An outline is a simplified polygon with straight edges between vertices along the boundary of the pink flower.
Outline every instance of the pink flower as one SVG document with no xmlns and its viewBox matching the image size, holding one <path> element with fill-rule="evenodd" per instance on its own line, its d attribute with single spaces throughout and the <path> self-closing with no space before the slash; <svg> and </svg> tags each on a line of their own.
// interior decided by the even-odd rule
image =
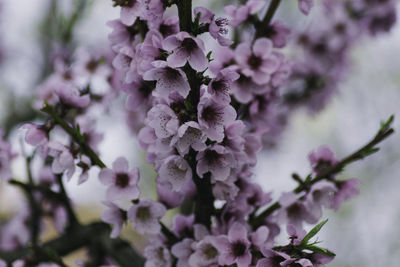
<svg viewBox="0 0 400 267">
<path fill-rule="evenodd" d="M 196 16 L 200 16 L 199 22 L 205 24 L 209 24 L 209 32 L 212 37 L 217 40 L 220 45 L 223 46 L 227 46 L 232 45 L 233 41 L 225 37 L 224 36 L 228 33 L 228 29 L 225 27 L 228 25 L 229 21 L 225 18 L 215 18 L 215 16 L 213 12 L 208 9 L 204 7 L 197 7 L 195 8 L 194 9 L 194 15 Z"/>
<path fill-rule="evenodd" d="M 361 184 L 360 180 L 356 179 L 357 178 L 353 178 L 346 181 L 340 182 L 336 182 L 336 187 L 337 185 L 338 191 L 334 194 L 333 205 L 333 209 L 337 211 L 339 209 L 343 202 L 359 194 L 359 187 Z"/>
<path fill-rule="evenodd" d="M 143 79 L 147 81 L 157 81 L 155 90 L 153 91 L 153 95 L 167 99 L 171 93 L 176 92 L 180 94 L 184 98 L 186 98 L 190 91 L 190 87 L 188 82 L 186 76 L 182 70 L 171 67 L 166 62 L 162 61 L 154 61 L 153 64 L 155 68 L 149 70 L 144 74 Z"/>
<path fill-rule="evenodd" d="M 328 208 L 332 208 L 334 203 L 334 194 L 336 194 L 337 190 L 337 189 L 334 183 L 327 181 L 321 181 L 319 182 L 314 184 L 311 188 L 307 196 L 308 199 L 310 204 L 309 207 L 310 207 L 310 211 L 314 214 L 315 217 L 320 218 L 322 215 L 322 206 Z"/>
<path fill-rule="evenodd" d="M 145 198 L 141 198 L 138 204 L 134 204 L 128 211 L 127 217 L 129 221 L 133 222 L 134 228 L 138 233 L 145 234 L 145 233 L 150 234 L 157 234 L 160 232 L 161 228 L 159 221 L 164 215 L 167 209 L 161 203 Z"/>
<path fill-rule="evenodd" d="M 303 221 L 311 224 L 315 224 L 319 218 L 315 217 L 316 215 L 312 213 L 309 208 L 309 202 L 305 201 L 298 200 L 298 196 L 291 192 L 287 193 L 283 193 L 279 200 L 280 205 L 282 206 L 278 214 L 280 220 L 285 222 L 294 226 L 296 230 L 302 230 Z"/>
<path fill-rule="evenodd" d="M 189 121 L 180 126 L 178 130 L 178 134 L 172 139 L 171 144 L 174 144 L 180 154 L 183 155 L 187 154 L 190 147 L 196 151 L 203 151 L 207 147 L 205 143 L 207 138 L 201 129 L 198 123 L 193 121 Z"/>
<path fill-rule="evenodd" d="M 120 15 L 122 23 L 123 23 L 128 26 L 131 26 L 141 14 L 142 8 L 140 1 L 141 0 L 113 0 L 115 6 L 121 6 L 121 10 Z"/>
<path fill-rule="evenodd" d="M 180 191 L 184 184 L 191 181 L 192 175 L 192 169 L 183 157 L 174 155 L 172 155 L 167 158 L 163 160 L 161 165 L 159 171 L 158 170 L 159 176 L 158 181 L 171 187 L 173 191 Z"/>
<path fill-rule="evenodd" d="M 40 126 L 30 123 L 26 123 L 19 128 L 22 129 L 27 129 L 25 136 L 25 141 L 29 144 L 33 146 L 37 146 L 45 144 L 48 140 L 48 138 L 46 132 L 41 129 Z"/>
<path fill-rule="evenodd" d="M 268 37 L 272 40 L 274 47 L 279 48 L 283 48 L 286 44 L 287 38 L 290 33 L 290 29 L 283 24 L 279 21 L 274 21 L 269 27 L 268 34 L 267 32 L 267 37 Z"/>
<path fill-rule="evenodd" d="M 66 171 L 66 176 L 70 179 L 75 171 L 75 165 L 74 158 L 70 151 L 63 145 L 62 144 L 55 141 L 50 141 L 47 145 L 47 146 L 49 150 L 49 155 L 53 157 L 54 158 L 52 164 L 52 171 L 57 174 L 60 174 Z"/>
<path fill-rule="evenodd" d="M 186 32 L 180 32 L 176 34 L 168 37 L 163 41 L 163 48 L 168 51 L 173 52 L 167 59 L 168 64 L 172 67 L 183 67 L 187 61 L 193 69 L 198 71 L 202 71 L 206 69 L 208 65 L 208 61 L 204 53 L 205 49 L 203 41 L 199 39 L 192 36 Z"/>
<path fill-rule="evenodd" d="M 176 267 L 179 267 L 196 266 L 192 264 L 189 264 L 189 258 L 192 254 L 193 252 L 192 245 L 194 241 L 192 239 L 188 238 L 184 238 L 183 240 L 175 244 L 171 247 L 171 252 L 178 260 Z"/>
<path fill-rule="evenodd" d="M 172 258 L 169 249 L 158 239 L 153 239 L 155 240 L 151 240 L 149 245 L 144 249 L 144 255 L 146 259 L 145 267 L 159 267 L 163 266 L 167 267 L 171 266 Z"/>
<path fill-rule="evenodd" d="M 222 69 L 217 75 L 217 76 L 210 81 L 208 85 L 208 93 L 212 96 L 219 102 L 229 103 L 231 99 L 229 93 L 232 83 L 239 78 L 239 74 L 236 73 L 236 72 L 229 69 Z"/>
<path fill-rule="evenodd" d="M 211 178 L 215 181 L 222 181 L 226 180 L 231 172 L 231 168 L 233 167 L 234 160 L 232 154 L 228 151 L 221 145 L 215 145 L 203 151 L 198 153 L 196 158 L 197 162 L 197 166 L 196 168 L 197 174 L 201 177 L 203 177 L 205 173 L 210 172 L 211 174 Z"/>
<path fill-rule="evenodd" d="M 120 233 L 122 229 L 122 227 L 127 215 L 125 211 L 121 209 L 116 205 L 114 203 L 108 201 L 103 203 L 109 208 L 102 212 L 101 217 L 102 221 L 103 221 L 114 226 L 110 235 L 111 238 L 116 238 Z"/>
<path fill-rule="evenodd" d="M 201 128 L 208 138 L 215 141 L 220 142 L 224 139 L 224 126 L 231 124 L 235 120 L 237 115 L 235 109 L 231 105 L 224 103 L 218 102 L 209 96 L 203 96 L 200 101 L 198 105 L 198 121 Z"/>
<path fill-rule="evenodd" d="M 189 258 L 189 266 L 199 267 L 208 266 L 217 266 L 218 260 L 219 252 L 217 248 L 217 240 L 215 236 L 207 235 L 192 244 L 192 248 L 194 252 Z"/>
<path fill-rule="evenodd" d="M 259 260 L 256 266 L 257 267 L 271 267 L 280 266 L 278 267 L 285 266 L 283 264 L 286 260 L 291 259 L 289 255 L 286 254 L 281 252 L 277 252 L 271 249 L 266 246 L 265 246 L 261 248 L 262 255 L 266 257 L 264 258 Z"/>
<path fill-rule="evenodd" d="M 173 135 L 175 135 L 178 130 L 179 125 L 179 121 L 175 113 L 168 105 L 161 104 L 156 105 L 149 111 L 145 122 L 152 128 L 153 128 L 157 137 L 162 139 L 170 137 Z"/>
<path fill-rule="evenodd" d="M 229 24 L 234 27 L 238 26 L 240 24 L 246 20 L 249 16 L 250 15 L 257 13 L 265 5 L 265 1 L 261 0 L 250 0 L 244 5 L 242 5 L 238 7 L 233 5 L 229 5 L 224 8 L 225 13 L 232 18 L 231 19 L 229 23 Z"/>
<path fill-rule="evenodd" d="M 298 0 L 298 5 L 300 10 L 303 14 L 308 15 L 310 11 L 313 6 L 314 5 L 313 0 Z"/>
<path fill-rule="evenodd" d="M 261 85 L 268 83 L 270 80 L 272 72 L 273 74 L 278 68 L 280 63 L 280 59 L 272 50 L 273 45 L 270 39 L 265 38 L 261 38 L 256 40 L 253 46 L 252 51 L 249 43 L 243 43 L 239 44 L 235 51 L 235 58 L 239 65 L 242 73 L 248 77 L 251 77 L 256 84 Z"/>
<path fill-rule="evenodd" d="M 139 171 L 136 167 L 130 171 L 127 160 L 122 157 L 118 157 L 114 162 L 112 166 L 113 168 L 112 170 L 107 168 L 102 169 L 99 174 L 99 178 L 102 183 L 109 186 L 107 190 L 106 195 L 107 200 L 111 201 L 124 198 L 130 200 L 136 200 L 139 196 L 140 192 L 137 185 L 139 178 Z"/>
<path fill-rule="evenodd" d="M 235 222 L 231 227 L 228 232 L 228 236 L 221 236 L 217 237 L 216 244 L 220 253 L 218 261 L 220 265 L 231 265 L 236 263 L 238 267 L 246 267 L 250 266 L 251 260 L 251 254 L 249 249 L 251 244 L 247 236 L 247 229 L 241 223 Z"/>
<path fill-rule="evenodd" d="M 328 146 L 322 146 L 308 154 L 308 157 L 314 172 L 318 175 L 339 162 L 334 153 Z"/>
</svg>

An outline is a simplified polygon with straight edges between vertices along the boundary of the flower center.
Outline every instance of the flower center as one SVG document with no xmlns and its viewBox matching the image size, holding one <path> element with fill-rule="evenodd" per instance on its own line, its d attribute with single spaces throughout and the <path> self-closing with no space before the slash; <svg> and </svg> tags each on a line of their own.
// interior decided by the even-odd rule
<svg viewBox="0 0 400 267">
<path fill-rule="evenodd" d="M 320 173 L 323 172 L 328 169 L 332 166 L 332 162 L 331 161 L 327 161 L 322 159 L 319 159 L 316 166 L 315 167 L 316 171 Z"/>
<path fill-rule="evenodd" d="M 96 69 L 98 65 L 98 61 L 91 59 L 93 60 L 91 60 L 86 64 L 86 68 L 89 72 L 94 73 L 94 72 Z"/>
<path fill-rule="evenodd" d="M 121 188 L 125 188 L 129 183 L 129 176 L 125 173 L 118 173 L 116 176 L 116 180 L 115 184 L 119 187 Z"/>
<path fill-rule="evenodd" d="M 185 38 L 182 42 L 182 44 L 181 44 L 184 49 L 189 53 L 193 52 L 197 47 L 198 49 L 198 47 L 195 41 L 191 38 Z"/>
<path fill-rule="evenodd" d="M 304 207 L 296 202 L 287 208 L 287 211 L 289 219 L 293 220 L 297 220 L 301 219 L 304 211 Z"/>
<path fill-rule="evenodd" d="M 162 37 L 166 37 L 175 33 L 175 29 L 173 25 L 161 24 L 159 28 L 159 32 L 164 36 Z"/>
<path fill-rule="evenodd" d="M 262 63 L 262 59 L 259 57 L 253 54 L 248 58 L 248 62 L 247 62 L 251 68 L 251 69 L 255 70 L 259 68 L 260 67 Z"/>
<path fill-rule="evenodd" d="M 151 218 L 151 214 L 149 208 L 150 207 L 138 207 L 136 214 L 136 216 L 139 220 L 144 222 L 149 220 Z"/>
<path fill-rule="evenodd" d="M 139 88 L 138 89 L 139 93 L 146 99 L 151 95 L 151 93 L 155 87 L 155 82 L 151 81 L 142 81 Z"/>
<path fill-rule="evenodd" d="M 203 250 L 203 253 L 208 260 L 214 259 L 218 254 L 218 250 L 214 247 L 212 245 L 208 244 Z"/>
<path fill-rule="evenodd" d="M 271 258 L 270 259 L 271 263 L 272 263 L 271 267 L 281 267 L 280 263 L 284 261 L 286 259 L 281 256 L 277 255 L 276 255 Z"/>
<path fill-rule="evenodd" d="M 225 81 L 221 80 L 215 80 L 217 81 L 213 81 L 211 86 L 212 86 L 213 89 L 217 92 L 227 92 L 229 90 L 228 85 Z"/>
<path fill-rule="evenodd" d="M 208 106 L 204 108 L 201 115 L 202 115 L 202 117 L 206 122 L 213 123 L 217 123 L 221 118 L 221 112 L 217 112 L 219 111 L 215 109 L 215 108 L 211 106 Z"/>
<path fill-rule="evenodd" d="M 219 154 L 214 150 L 206 150 L 205 153 L 205 157 L 210 164 L 214 164 L 219 160 L 220 156 L 220 154 Z"/>
<path fill-rule="evenodd" d="M 239 257 L 245 254 L 247 248 L 243 241 L 238 241 L 232 244 L 232 252 L 234 256 Z"/>
<path fill-rule="evenodd" d="M 179 71 L 170 67 L 166 67 L 165 70 L 164 76 L 169 80 L 172 81 L 178 79 L 181 75 Z"/>
</svg>

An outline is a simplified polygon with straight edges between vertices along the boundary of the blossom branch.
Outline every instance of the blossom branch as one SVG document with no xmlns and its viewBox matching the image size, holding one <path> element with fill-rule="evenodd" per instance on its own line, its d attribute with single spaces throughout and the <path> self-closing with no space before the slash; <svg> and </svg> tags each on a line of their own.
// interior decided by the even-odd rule
<svg viewBox="0 0 400 267">
<path fill-rule="evenodd" d="M 312 179 L 307 179 L 301 183 L 298 187 L 293 190 L 294 193 L 300 193 L 303 191 L 308 191 L 312 185 L 322 180 L 326 179 L 330 180 L 333 175 L 338 173 L 342 171 L 345 166 L 358 160 L 364 159 L 366 157 L 378 151 L 380 149 L 375 146 L 394 133 L 394 129 L 390 127 L 393 120 L 393 116 L 391 116 L 381 127 L 377 134 L 376 134 L 372 140 L 355 152 L 348 156 L 344 158 L 340 161 L 332 166 L 323 171 Z M 252 218 L 251 225 L 255 228 L 263 224 L 265 219 L 270 215 L 277 210 L 281 208 L 280 202 L 276 202 L 272 204 L 265 210 L 258 215 Z M 295 179 L 298 180 L 298 177 Z"/>
<path fill-rule="evenodd" d="M 31 213 L 30 216 L 30 231 L 31 229 L 30 236 L 30 240 L 34 247 L 35 245 L 36 247 L 38 240 L 40 224 L 41 210 L 32 192 L 31 187 L 34 184 L 29 183 L 29 185 L 19 182 L 15 181 L 13 184 L 13 180 L 9 183 L 19 186 L 24 192 L 28 201 L 30 208 Z"/>
<path fill-rule="evenodd" d="M 210 229 L 211 223 L 211 217 L 214 212 L 214 207 L 213 203 L 214 199 L 211 188 L 211 180 L 208 174 L 201 179 L 197 173 L 196 168 L 197 163 L 196 160 L 197 152 L 191 149 L 188 156 L 188 161 L 192 170 L 193 180 L 196 186 L 197 191 L 195 205 L 195 221 L 204 225 Z M 197 117 L 198 110 L 197 109 L 200 99 L 200 88 L 203 79 L 200 78 L 198 74 L 193 68 L 186 64 L 183 68 L 188 80 L 191 89 L 187 99 L 187 110 Z M 177 2 L 180 25 L 180 30 L 192 33 L 192 0 L 181 0 Z"/>
<path fill-rule="evenodd" d="M 73 128 L 58 115 L 55 109 L 52 105 L 45 103 L 43 108 L 40 110 L 50 115 L 55 121 L 58 124 L 72 137 L 75 142 L 79 144 L 81 148 L 83 153 L 89 157 L 93 165 L 96 165 L 101 168 L 105 168 L 106 166 L 101 160 L 98 156 L 91 148 L 87 143 L 84 138 L 81 134 L 79 130 L 79 128 Z"/>
</svg>

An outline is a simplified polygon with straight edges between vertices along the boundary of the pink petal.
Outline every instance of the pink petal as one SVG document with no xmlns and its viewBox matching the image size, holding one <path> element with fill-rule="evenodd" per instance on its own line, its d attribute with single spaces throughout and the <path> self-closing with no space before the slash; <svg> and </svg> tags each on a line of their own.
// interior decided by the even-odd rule
<svg viewBox="0 0 400 267">
<path fill-rule="evenodd" d="M 206 69 L 208 65 L 208 61 L 206 57 L 201 49 L 195 49 L 190 55 L 188 61 L 190 65 L 193 69 L 198 71 L 202 71 Z"/>
<path fill-rule="evenodd" d="M 271 51 L 273 46 L 272 41 L 266 38 L 259 38 L 261 39 L 257 39 L 253 47 L 253 51 L 255 55 L 261 57 L 265 57 L 265 55 L 268 55 Z"/>
<path fill-rule="evenodd" d="M 249 45 L 245 43 L 240 43 L 235 50 L 235 57 L 236 61 L 240 64 L 247 64 L 248 59 L 251 55 L 250 47 Z"/>
<path fill-rule="evenodd" d="M 113 171 L 107 168 L 103 169 L 102 169 L 99 174 L 99 180 L 105 185 L 109 185 L 113 183 L 113 179 L 114 173 Z"/>
<path fill-rule="evenodd" d="M 228 238 L 231 243 L 237 240 L 247 240 L 247 229 L 241 224 L 237 222 L 235 222 L 231 227 L 229 230 L 228 234 Z"/>
<path fill-rule="evenodd" d="M 129 166 L 128 161 L 123 157 L 118 157 L 114 162 L 112 165 L 113 166 L 113 170 L 118 173 L 121 172 L 128 172 Z"/>
<path fill-rule="evenodd" d="M 172 53 L 174 54 L 169 55 L 167 59 L 168 65 L 175 68 L 177 67 L 181 67 L 185 65 L 187 60 L 189 56 L 185 50 L 181 48 L 179 48 Z"/>
</svg>

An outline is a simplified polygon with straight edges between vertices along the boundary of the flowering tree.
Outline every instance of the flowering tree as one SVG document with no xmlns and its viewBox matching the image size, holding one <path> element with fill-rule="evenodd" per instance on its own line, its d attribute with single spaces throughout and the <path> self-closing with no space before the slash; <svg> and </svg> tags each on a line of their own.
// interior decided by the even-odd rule
<svg viewBox="0 0 400 267">
<path fill-rule="evenodd" d="M 282 0 L 242 0 L 224 7 L 224 13 L 220 16 L 204 6 L 192 7 L 192 0 L 113 0 L 114 5 L 121 9 L 120 18 L 108 23 L 112 30 L 109 37 L 112 52 L 92 54 L 74 47 L 71 35 L 87 1 L 77 1 L 78 5 L 60 34 L 60 45 L 52 56 L 50 70 L 37 90 L 33 106 L 41 111 L 35 122 L 22 124 L 26 143 L 34 147 L 33 152 L 22 154 L 26 159 L 27 180 L 15 179 L 9 164 L 17 156 L 6 138 L 0 140 L 0 178 L 24 191 L 27 199 L 26 207 L 0 227 L 0 266 L 66 266 L 61 257 L 82 248 L 87 248 L 87 256 L 81 266 L 171 266 L 186 267 L 218 266 L 259 267 L 290 266 L 321 266 L 333 260 L 335 254 L 313 239 L 328 220 L 322 220 L 323 208 L 338 210 L 344 201 L 358 194 L 359 179 L 338 180 L 336 176 L 349 164 L 378 152 L 378 144 L 393 133 L 391 126 L 393 117 L 382 123 L 375 136 L 361 148 L 340 160 L 328 146 L 321 146 L 308 155 L 312 170 L 305 178 L 295 173 L 291 176 L 299 185 L 276 199 L 251 180 L 258 152 L 278 142 L 287 120 L 299 106 L 307 106 L 313 113 L 323 108 L 349 71 L 351 47 L 364 36 L 376 36 L 391 29 L 396 19 L 395 0 L 365 0 L 349 1 L 325 0 L 314 13 L 323 22 L 303 32 L 296 32 L 273 18 Z M 140 170 L 129 165 L 126 158 L 118 157 L 109 167 L 102 161 L 98 148 L 103 136 L 96 131 L 95 124 L 100 112 L 106 112 L 112 108 L 111 101 L 121 94 L 126 96 L 127 122 L 157 173 L 157 199 L 144 198 L 139 187 Z M 83 225 L 75 214 L 74 207 L 64 187 L 65 180 L 78 179 L 79 184 L 86 183 L 91 168 L 101 169 L 96 178 L 107 188 L 101 221 Z M 139 253 L 133 244 L 119 237 L 124 223 L 131 223 L 136 232 L 147 237 L 149 241 L 143 253 Z M 51 240 L 43 242 L 40 235 L 46 230 L 46 218 L 52 218 L 59 235 Z M 299 10 L 307 16 L 315 3 L 311 0 L 298 0 Z M 177 212 L 172 226 L 162 223 L 165 212 L 172 209 Z M 276 238 L 281 231 L 289 237 L 287 243 L 279 243 Z M 39 172 L 32 172 L 32 161 L 38 162 Z M 121 200 L 129 200 L 129 208 L 122 208 Z M 305 224 L 314 225 L 308 232 L 303 229 Z M 59 139 L 59 134 L 66 134 L 67 138 Z"/>
</svg>

